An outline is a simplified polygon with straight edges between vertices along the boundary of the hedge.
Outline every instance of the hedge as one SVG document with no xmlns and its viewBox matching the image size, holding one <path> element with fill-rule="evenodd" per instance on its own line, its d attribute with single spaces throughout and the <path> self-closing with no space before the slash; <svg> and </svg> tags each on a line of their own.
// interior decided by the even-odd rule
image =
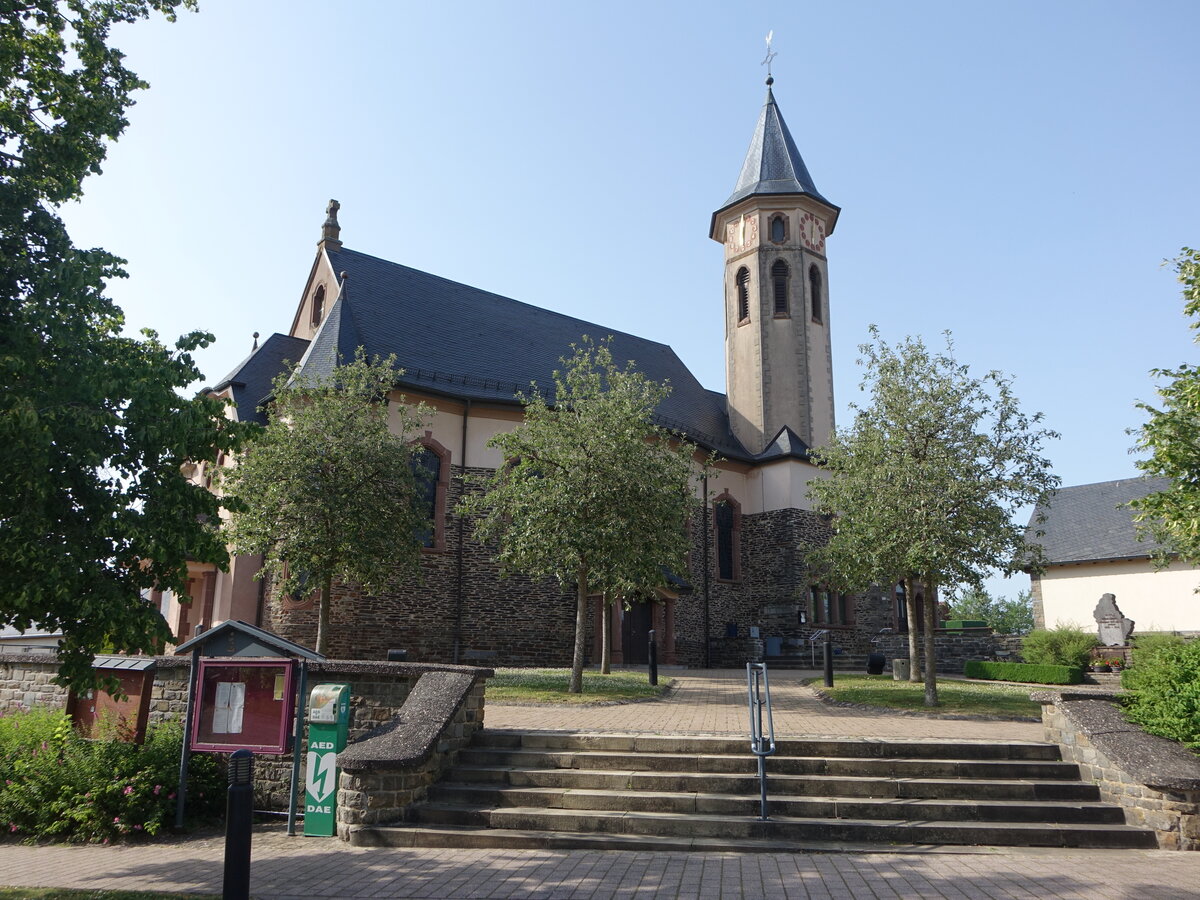
<svg viewBox="0 0 1200 900">
<path fill-rule="evenodd" d="M 965 677 L 1003 681 L 1024 682 L 1040 684 L 1083 684 L 1083 670 L 1077 667 L 1056 665 L 968 660 L 963 667 Z"/>
</svg>

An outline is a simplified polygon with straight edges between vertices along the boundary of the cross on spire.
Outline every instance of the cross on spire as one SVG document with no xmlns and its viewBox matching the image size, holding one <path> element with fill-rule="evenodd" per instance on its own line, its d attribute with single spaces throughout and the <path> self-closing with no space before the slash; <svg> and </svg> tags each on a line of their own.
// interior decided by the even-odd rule
<svg viewBox="0 0 1200 900">
<path fill-rule="evenodd" d="M 773 85 L 773 76 L 771 72 L 771 62 L 778 53 L 772 50 L 773 29 L 768 32 L 768 34 L 765 39 L 767 48 L 765 57 L 761 64 L 767 66 L 768 70 L 768 77 L 766 82 L 768 86 Z"/>
</svg>

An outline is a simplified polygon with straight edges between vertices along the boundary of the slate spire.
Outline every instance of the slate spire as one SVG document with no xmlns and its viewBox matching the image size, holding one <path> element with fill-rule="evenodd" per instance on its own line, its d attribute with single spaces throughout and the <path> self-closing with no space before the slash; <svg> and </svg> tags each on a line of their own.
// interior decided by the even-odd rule
<svg viewBox="0 0 1200 900">
<path fill-rule="evenodd" d="M 726 208 L 749 196 L 767 194 L 806 194 L 833 208 L 838 209 L 818 192 L 779 109 L 772 92 L 773 78 L 768 77 L 766 99 L 761 111 L 736 187 L 721 209 Z"/>
</svg>

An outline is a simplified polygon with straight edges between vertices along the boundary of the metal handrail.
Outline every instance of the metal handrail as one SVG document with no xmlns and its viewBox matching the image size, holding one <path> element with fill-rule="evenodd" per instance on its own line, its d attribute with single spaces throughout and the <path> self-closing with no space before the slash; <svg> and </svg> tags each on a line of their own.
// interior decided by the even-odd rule
<svg viewBox="0 0 1200 900">
<path fill-rule="evenodd" d="M 776 746 L 773 725 L 773 717 L 766 663 L 747 663 L 748 708 L 750 720 L 751 752 L 756 756 L 760 785 L 761 807 L 761 820 L 768 820 L 768 809 L 765 759 L 776 752 Z M 764 712 L 765 714 L 766 733 L 764 735 Z"/>
</svg>

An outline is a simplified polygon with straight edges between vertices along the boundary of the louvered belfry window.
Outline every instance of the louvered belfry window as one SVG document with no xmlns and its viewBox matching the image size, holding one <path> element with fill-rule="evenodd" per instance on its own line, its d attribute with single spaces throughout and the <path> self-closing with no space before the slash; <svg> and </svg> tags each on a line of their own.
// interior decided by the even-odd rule
<svg viewBox="0 0 1200 900">
<path fill-rule="evenodd" d="M 312 304 L 312 309 L 311 322 L 314 327 L 320 325 L 323 320 L 326 291 L 322 284 L 315 293 Z"/>
<path fill-rule="evenodd" d="M 778 260 L 772 265 L 771 274 L 773 287 L 774 313 L 778 316 L 786 316 L 789 312 L 788 292 L 789 272 L 789 266 L 782 260 Z"/>
<path fill-rule="evenodd" d="M 821 275 L 819 270 L 815 265 L 811 265 L 808 272 L 810 285 L 812 319 L 817 322 L 822 322 L 821 281 Z"/>
<path fill-rule="evenodd" d="M 750 276 L 747 268 L 743 267 L 738 270 L 735 280 L 736 285 L 738 312 L 738 322 L 749 320 L 749 308 L 748 285 Z"/>
</svg>

